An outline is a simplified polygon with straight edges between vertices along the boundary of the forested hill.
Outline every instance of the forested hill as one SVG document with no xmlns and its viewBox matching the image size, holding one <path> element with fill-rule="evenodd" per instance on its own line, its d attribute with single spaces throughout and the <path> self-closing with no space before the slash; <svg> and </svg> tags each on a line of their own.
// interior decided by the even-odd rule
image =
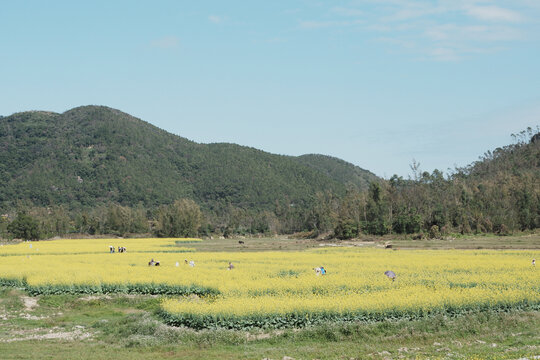
<svg viewBox="0 0 540 360">
<path fill-rule="evenodd" d="M 331 178 L 341 183 L 351 185 L 358 190 L 368 189 L 370 183 L 378 178 L 372 173 L 345 161 L 334 157 L 318 154 L 307 154 L 297 157 L 298 162 L 309 166 L 322 172 Z"/>
<path fill-rule="evenodd" d="M 0 119 L 0 208 L 7 209 L 22 201 L 41 206 L 62 204 L 70 208 L 90 207 L 111 202 L 132 206 L 139 204 L 149 207 L 170 203 L 179 198 L 192 198 L 204 207 L 213 207 L 228 204 L 248 209 L 261 210 L 275 207 L 276 201 L 282 204 L 304 204 L 310 202 L 317 192 L 329 191 L 342 195 L 349 184 L 364 190 L 369 182 L 378 178 L 374 174 L 338 159 L 319 155 L 296 157 L 275 155 L 255 149 L 232 144 L 199 144 L 169 133 L 141 120 L 117 110 L 100 106 L 85 106 L 73 109 L 61 114 L 38 111 L 18 113 Z"/>
</svg>

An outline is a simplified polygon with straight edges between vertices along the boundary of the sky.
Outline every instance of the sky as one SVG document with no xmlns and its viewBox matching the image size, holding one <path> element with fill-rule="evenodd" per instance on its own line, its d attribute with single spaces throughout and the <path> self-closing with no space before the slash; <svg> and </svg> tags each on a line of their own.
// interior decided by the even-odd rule
<svg viewBox="0 0 540 360">
<path fill-rule="evenodd" d="M 20 1 L 2 1 L 0 8 L 0 116 L 28 110 L 65 111 L 81 105 L 103 105 L 119 109 L 170 132 L 200 143 L 227 142 L 253 147 L 273 153 L 291 155 L 318 153 L 338 157 L 388 179 L 394 174 L 410 177 L 412 161 L 419 163 L 422 171 L 440 170 L 446 173 L 475 161 L 487 151 L 512 143 L 511 135 L 540 124 L 540 0 L 360 0 L 336 1 L 283 0 L 261 1 L 159 1 Z"/>
</svg>

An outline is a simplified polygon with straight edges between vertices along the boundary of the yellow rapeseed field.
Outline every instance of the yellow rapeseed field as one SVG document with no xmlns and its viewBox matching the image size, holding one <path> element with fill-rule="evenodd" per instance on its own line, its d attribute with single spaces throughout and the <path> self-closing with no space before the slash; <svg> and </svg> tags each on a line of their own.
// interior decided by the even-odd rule
<svg viewBox="0 0 540 360">
<path fill-rule="evenodd" d="M 0 256 L 11 255 L 38 255 L 47 254 L 51 255 L 62 254 L 87 254 L 92 253 L 101 254 L 109 252 L 111 245 L 117 250 L 120 247 L 125 247 L 130 252 L 148 252 L 153 251 L 157 252 L 164 251 L 178 251 L 176 244 L 198 242 L 202 239 L 182 238 L 184 239 L 161 238 L 134 238 L 130 239 L 66 239 L 49 241 L 23 242 L 17 244 L 0 246 Z"/>
<path fill-rule="evenodd" d="M 220 326 L 232 328 L 298 326 L 330 320 L 374 320 L 391 317 L 415 317 L 437 312 L 451 314 L 480 309 L 503 309 L 521 307 L 539 308 L 540 302 L 540 270 L 532 266 L 531 259 L 540 257 L 540 251 L 524 250 L 401 250 L 395 251 L 370 248 L 330 248 L 290 252 L 243 252 L 199 253 L 182 246 L 182 239 L 102 239 L 98 240 L 61 240 L 0 246 L 0 278 L 6 281 L 19 281 L 36 293 L 119 291 L 170 294 L 162 303 L 163 316 L 169 323 L 199 328 Z M 127 247 L 127 253 L 109 253 L 109 245 Z M 394 282 L 384 275 L 385 270 L 392 270 L 398 275 Z M 325 266 L 327 275 L 317 275 L 313 268 Z M 147 266 L 151 258 L 160 262 L 160 266 Z M 227 269 L 230 261 L 235 267 L 231 270 Z"/>
</svg>

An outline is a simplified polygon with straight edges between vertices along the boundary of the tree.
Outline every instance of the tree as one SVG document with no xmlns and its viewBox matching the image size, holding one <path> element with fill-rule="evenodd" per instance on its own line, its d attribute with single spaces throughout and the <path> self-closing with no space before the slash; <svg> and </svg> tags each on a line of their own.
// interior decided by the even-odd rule
<svg viewBox="0 0 540 360">
<path fill-rule="evenodd" d="M 7 215 L 0 215 L 0 239 L 1 239 L 5 238 L 8 232 L 7 229 L 9 223 Z"/>
<path fill-rule="evenodd" d="M 383 190 L 379 182 L 372 182 L 369 187 L 368 194 L 369 192 L 366 209 L 366 221 L 363 228 L 367 233 L 377 235 L 383 235 L 388 233 L 391 228 L 391 223 L 388 223 L 386 216 L 389 214 L 389 208 L 383 199 Z"/>
<path fill-rule="evenodd" d="M 359 236 L 359 227 L 358 222 L 351 220 L 341 220 L 338 224 L 334 230 L 334 236 L 339 239 L 344 240 L 350 239 Z"/>
<path fill-rule="evenodd" d="M 158 209 L 156 225 L 154 232 L 158 237 L 194 237 L 198 235 L 198 231 L 201 225 L 202 215 L 199 207 L 192 199 L 183 199 L 175 201 L 173 205 L 163 206 Z"/>
<path fill-rule="evenodd" d="M 317 192 L 315 195 L 315 201 L 311 215 L 311 221 L 313 228 L 318 234 L 333 230 L 336 225 L 337 219 L 337 200 L 332 192 L 328 191 L 323 192 Z"/>
<path fill-rule="evenodd" d="M 127 207 L 125 207 L 115 204 L 110 204 L 107 209 L 107 216 L 105 226 L 105 231 L 108 233 L 123 235 L 130 231 L 131 209 Z"/>
<path fill-rule="evenodd" d="M 25 213 L 18 213 L 17 217 L 8 225 L 7 230 L 16 238 L 27 240 L 38 240 L 40 237 L 38 222 L 33 218 Z"/>
</svg>

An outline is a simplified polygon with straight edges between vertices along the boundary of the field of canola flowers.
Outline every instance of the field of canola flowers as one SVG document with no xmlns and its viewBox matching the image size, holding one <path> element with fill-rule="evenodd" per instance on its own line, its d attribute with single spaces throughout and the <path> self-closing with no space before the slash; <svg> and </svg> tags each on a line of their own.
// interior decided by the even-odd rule
<svg viewBox="0 0 540 360">
<path fill-rule="evenodd" d="M 161 316 L 170 325 L 182 325 L 197 329 L 218 327 L 235 329 L 297 327 L 329 321 L 373 321 L 391 318 L 414 318 L 439 313 L 450 315 L 471 311 L 512 309 L 517 308 L 540 309 L 540 270 L 531 265 L 531 259 L 540 257 L 540 251 L 460 250 L 389 250 L 369 248 L 329 248 L 290 252 L 227 252 L 197 253 L 187 246 L 196 239 L 101 239 L 97 240 L 61 240 L 0 246 L 0 283 L 26 287 L 31 294 L 127 292 L 132 293 L 163 294 Z M 127 247 L 127 253 L 109 254 L 109 245 Z M 316 275 L 313 267 L 324 266 L 328 271 L 326 275 Z M 388 269 L 398 274 L 394 282 L 383 274 Z M 161 267 L 147 266 L 151 258 L 160 261 Z M 228 262 L 233 262 L 235 269 L 228 270 Z M 195 266 L 186 265 L 184 260 L 193 261 Z"/>
<path fill-rule="evenodd" d="M 198 288 L 194 286 L 181 284 L 171 281 L 170 274 L 157 271 L 146 271 L 148 262 L 152 257 L 158 261 L 166 255 L 178 258 L 186 256 L 195 250 L 188 247 L 189 243 L 200 242 L 200 239 L 150 239 L 139 238 L 135 239 L 71 239 L 20 243 L 16 245 L 0 245 L 0 284 L 25 287 L 32 295 L 72 293 L 112 293 L 117 292 L 151 294 L 201 294 L 211 293 L 213 289 Z M 128 250 L 124 253 L 110 253 L 110 245 L 116 249 L 121 246 Z"/>
</svg>

